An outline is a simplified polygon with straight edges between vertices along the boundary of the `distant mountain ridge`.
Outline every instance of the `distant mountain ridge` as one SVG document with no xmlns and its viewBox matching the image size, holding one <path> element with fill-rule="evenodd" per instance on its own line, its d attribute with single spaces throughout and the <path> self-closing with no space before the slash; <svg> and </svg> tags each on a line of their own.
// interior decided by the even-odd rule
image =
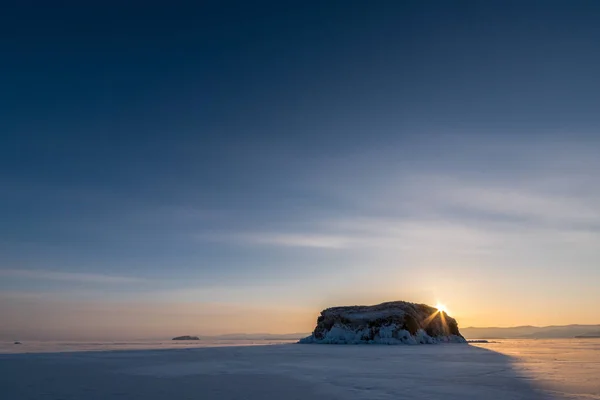
<svg viewBox="0 0 600 400">
<path fill-rule="evenodd" d="M 571 338 L 585 336 L 590 336 L 597 335 L 600 330 L 600 325 L 582 325 L 575 324 L 571 325 L 537 327 L 535 326 L 522 326 L 501 328 L 499 327 L 470 327 L 461 329 L 461 333 L 468 339 L 548 339 Z"/>
</svg>

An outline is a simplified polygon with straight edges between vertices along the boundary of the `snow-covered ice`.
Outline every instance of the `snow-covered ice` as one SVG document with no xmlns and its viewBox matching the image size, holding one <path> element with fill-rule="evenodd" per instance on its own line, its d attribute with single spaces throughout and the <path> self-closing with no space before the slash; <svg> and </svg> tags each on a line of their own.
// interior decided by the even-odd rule
<svg viewBox="0 0 600 400">
<path fill-rule="evenodd" d="M 299 344 L 377 344 L 398 345 L 407 344 L 411 345 L 422 344 L 455 343 L 467 343 L 463 337 L 454 335 L 450 335 L 431 337 L 422 329 L 417 330 L 416 334 L 412 335 L 407 330 L 403 329 L 395 324 L 384 325 L 379 328 L 376 334 L 369 338 L 372 329 L 364 328 L 356 330 L 346 326 L 337 324 L 327 331 L 322 339 L 317 339 L 312 335 L 300 340 Z"/>
<path fill-rule="evenodd" d="M 117 399 L 171 400 L 178 399 L 345 399 L 498 399 L 600 399 L 600 340 L 556 340 L 552 341 L 503 341 L 491 344 L 464 345 L 442 344 L 426 346 L 321 346 L 291 344 L 244 347 L 217 347 L 171 350 L 83 352 L 0 355 L 0 396 L 3 400 L 74 399 L 104 400 Z"/>
</svg>

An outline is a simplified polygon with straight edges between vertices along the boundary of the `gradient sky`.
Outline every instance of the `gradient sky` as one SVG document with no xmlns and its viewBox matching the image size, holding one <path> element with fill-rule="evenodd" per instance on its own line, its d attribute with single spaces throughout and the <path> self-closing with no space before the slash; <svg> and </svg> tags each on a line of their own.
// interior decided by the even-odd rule
<svg viewBox="0 0 600 400">
<path fill-rule="evenodd" d="M 144 4 L 19 2 L 0 11 L 0 336 L 55 338 L 146 337 L 194 333 L 267 332 L 311 332 L 318 312 L 327 306 L 401 300 L 446 304 L 461 326 L 495 326 L 600 323 L 600 4 L 595 1 L 547 1 L 457 1 L 197 2 L 211 5 Z"/>
</svg>

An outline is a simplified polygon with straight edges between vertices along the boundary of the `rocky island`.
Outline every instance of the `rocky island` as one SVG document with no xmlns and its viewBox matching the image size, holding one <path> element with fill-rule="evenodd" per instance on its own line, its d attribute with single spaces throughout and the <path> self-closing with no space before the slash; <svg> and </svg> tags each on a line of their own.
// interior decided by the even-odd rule
<svg viewBox="0 0 600 400">
<path fill-rule="evenodd" d="M 179 336 L 172 339 L 173 340 L 200 340 L 200 338 L 196 336 Z"/>
<path fill-rule="evenodd" d="M 339 344 L 423 344 L 446 343 L 466 343 L 464 337 L 459 333 L 457 321 L 453 318 L 449 317 L 445 312 L 424 304 L 418 304 L 401 301 L 395 301 L 372 306 L 353 306 L 326 308 L 317 319 L 317 324 L 312 334 L 298 343 Z"/>
</svg>

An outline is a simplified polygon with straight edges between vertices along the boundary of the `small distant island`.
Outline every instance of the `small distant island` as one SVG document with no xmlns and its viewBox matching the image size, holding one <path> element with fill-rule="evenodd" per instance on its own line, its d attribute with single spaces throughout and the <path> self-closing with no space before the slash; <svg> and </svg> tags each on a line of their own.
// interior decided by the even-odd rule
<svg viewBox="0 0 600 400">
<path fill-rule="evenodd" d="M 196 336 L 189 336 L 185 335 L 187 336 L 179 336 L 172 339 L 173 340 L 200 340 L 200 338 Z"/>
</svg>

